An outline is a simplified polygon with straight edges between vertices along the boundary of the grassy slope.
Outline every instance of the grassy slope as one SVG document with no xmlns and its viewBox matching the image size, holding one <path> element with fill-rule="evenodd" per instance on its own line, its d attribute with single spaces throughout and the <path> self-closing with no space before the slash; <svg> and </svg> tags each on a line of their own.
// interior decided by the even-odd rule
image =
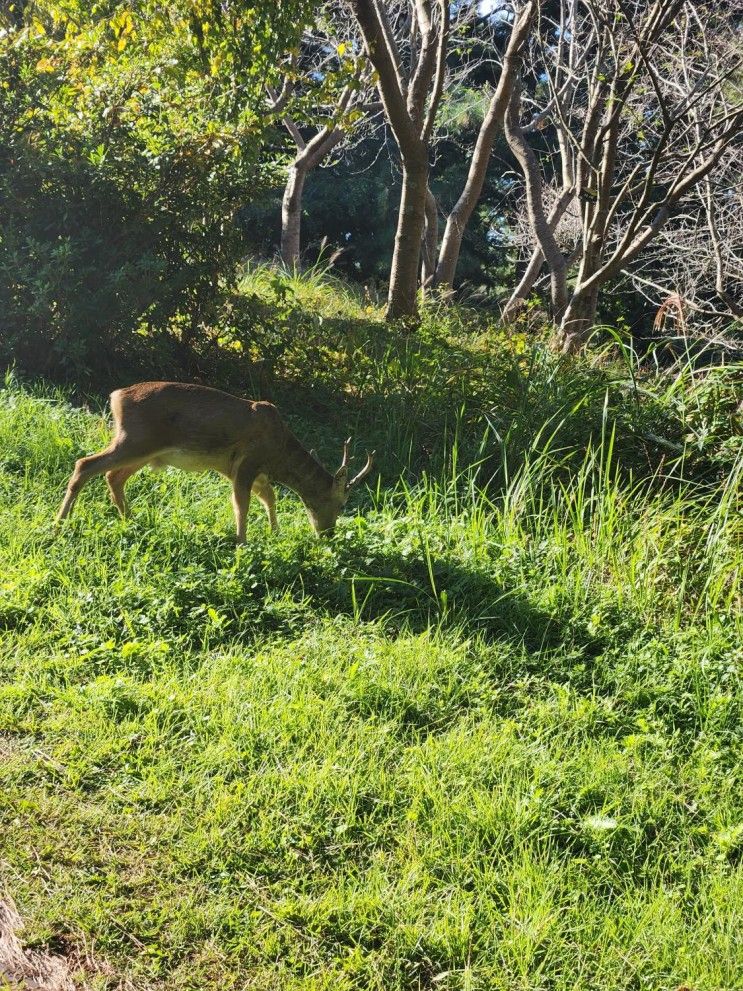
<svg viewBox="0 0 743 991">
<path fill-rule="evenodd" d="M 314 541 L 296 498 L 281 499 L 282 533 L 274 539 L 254 507 L 247 549 L 234 552 L 227 487 L 217 478 L 142 473 L 130 484 L 135 516 L 126 525 L 116 518 L 99 481 L 87 488 L 69 525 L 55 540 L 49 524 L 76 452 L 96 449 L 107 434 L 103 420 L 50 394 L 12 388 L 0 393 L 0 775 L 0 853 L 5 881 L 28 923 L 27 939 L 90 958 L 91 987 L 115 987 L 122 974 L 137 988 L 384 989 L 726 989 L 743 987 L 743 773 L 741 769 L 741 534 L 734 460 L 705 484 L 645 485 L 616 470 L 623 446 L 632 451 L 634 398 L 615 408 L 583 368 L 564 368 L 542 358 L 538 395 L 514 412 L 507 379 L 459 430 L 462 449 L 472 436 L 486 466 L 500 459 L 499 486 L 482 492 L 476 471 L 452 467 L 396 483 L 396 473 L 421 452 L 397 421 L 406 401 L 389 388 L 385 417 L 355 408 L 360 436 L 387 431 L 385 474 L 346 514 L 333 545 Z M 307 440 L 336 445 L 340 437 L 302 408 Z M 502 420 L 519 455 L 505 472 Z M 656 389 L 668 405 L 678 388 L 664 380 Z M 529 377 L 537 349 L 513 366 Z M 595 413 L 598 429 L 586 444 L 585 427 Z"/>
</svg>

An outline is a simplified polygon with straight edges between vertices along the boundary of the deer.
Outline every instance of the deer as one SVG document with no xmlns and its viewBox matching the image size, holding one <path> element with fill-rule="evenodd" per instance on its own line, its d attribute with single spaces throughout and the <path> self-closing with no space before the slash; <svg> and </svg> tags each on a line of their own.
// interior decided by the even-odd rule
<svg viewBox="0 0 743 991">
<path fill-rule="evenodd" d="M 276 406 L 269 402 L 243 399 L 211 387 L 173 382 L 155 381 L 135 384 L 110 393 L 110 407 L 116 434 L 106 449 L 77 460 L 56 520 L 57 524 L 68 517 L 83 486 L 94 477 L 105 474 L 110 496 L 123 519 L 130 514 L 124 490 L 126 482 L 146 464 L 157 471 L 169 466 L 193 472 L 218 471 L 231 482 L 237 544 L 245 544 L 247 516 L 251 494 L 263 505 L 272 531 L 278 529 L 273 482 L 293 490 L 301 498 L 316 535 L 330 536 L 352 490 L 371 472 L 376 451 L 368 454 L 364 468 L 349 479 L 349 454 L 351 437 L 344 443 L 342 462 L 334 474 L 328 471 L 311 451 L 307 451 L 284 423 Z"/>
</svg>

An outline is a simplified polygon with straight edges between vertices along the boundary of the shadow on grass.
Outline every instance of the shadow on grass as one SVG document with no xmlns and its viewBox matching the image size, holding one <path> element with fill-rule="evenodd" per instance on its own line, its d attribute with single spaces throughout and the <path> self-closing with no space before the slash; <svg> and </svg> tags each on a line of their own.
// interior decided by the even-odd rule
<svg viewBox="0 0 743 991">
<path fill-rule="evenodd" d="M 386 635 L 423 633 L 432 629 L 461 638 L 476 637 L 487 644 L 502 644 L 519 656 L 522 675 L 532 668 L 543 673 L 544 659 L 553 656 L 565 675 L 591 683 L 590 659 L 600 655 L 606 646 L 601 633 L 590 632 L 586 621 L 564 609 L 548 612 L 535 603 L 529 589 L 504 567 L 497 575 L 446 556 L 437 558 L 343 540 L 343 530 L 331 546 L 314 540 L 278 541 L 270 534 L 254 528 L 249 547 L 236 553 L 231 537 L 214 540 L 198 530 L 179 534 L 178 562 L 164 569 L 158 606 L 140 598 L 136 587 L 127 586 L 115 604 L 107 599 L 105 612 L 112 617 L 142 612 L 150 636 L 181 637 L 200 645 L 207 622 L 209 647 L 251 645 L 268 637 L 295 638 L 321 620 L 339 617 L 361 623 L 383 622 Z M 219 617 L 209 627 L 208 617 Z"/>
</svg>

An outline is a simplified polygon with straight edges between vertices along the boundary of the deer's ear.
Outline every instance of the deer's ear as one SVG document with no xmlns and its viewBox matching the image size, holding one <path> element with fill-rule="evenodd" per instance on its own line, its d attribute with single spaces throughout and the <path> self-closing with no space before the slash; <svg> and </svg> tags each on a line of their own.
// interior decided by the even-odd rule
<svg viewBox="0 0 743 991">
<path fill-rule="evenodd" d="M 334 479 L 334 485 L 337 487 L 341 487 L 345 488 L 348 478 L 348 470 L 346 466 L 342 466 L 335 472 Z"/>
</svg>

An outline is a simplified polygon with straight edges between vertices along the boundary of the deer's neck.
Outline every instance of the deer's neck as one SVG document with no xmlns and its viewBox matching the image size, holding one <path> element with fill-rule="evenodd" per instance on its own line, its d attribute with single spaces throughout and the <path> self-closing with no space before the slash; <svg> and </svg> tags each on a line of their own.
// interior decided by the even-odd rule
<svg viewBox="0 0 743 991">
<path fill-rule="evenodd" d="M 284 456 L 277 464 L 273 474 L 275 480 L 296 492 L 306 504 L 315 504 L 330 492 L 333 482 L 333 475 L 324 468 L 317 459 L 304 448 L 297 438 L 287 431 Z"/>
</svg>

